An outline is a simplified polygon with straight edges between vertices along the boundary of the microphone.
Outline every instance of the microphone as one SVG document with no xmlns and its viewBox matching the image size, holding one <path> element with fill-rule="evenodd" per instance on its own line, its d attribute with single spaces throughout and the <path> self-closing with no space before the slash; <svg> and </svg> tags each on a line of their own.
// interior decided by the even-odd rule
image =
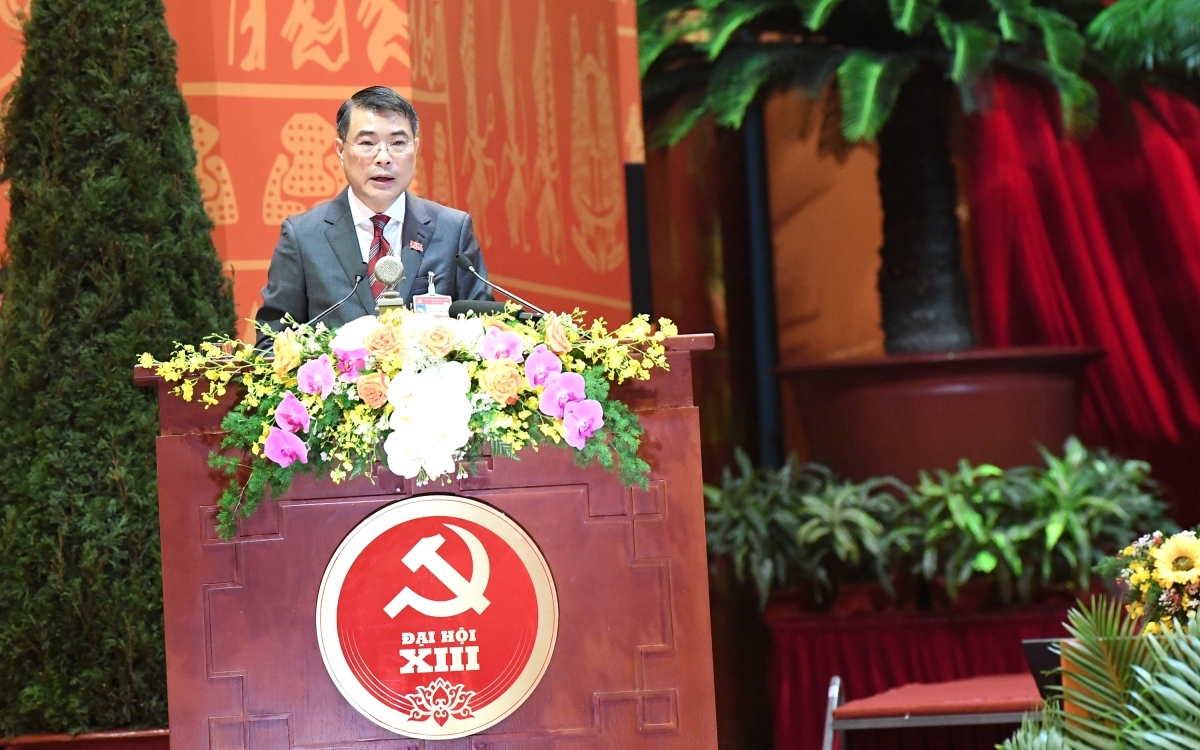
<svg viewBox="0 0 1200 750">
<path fill-rule="evenodd" d="M 404 267 L 400 258 L 388 254 L 377 261 L 374 270 L 374 279 L 386 285 L 386 290 L 382 292 L 376 302 L 377 308 L 381 311 L 386 308 L 404 307 L 404 299 L 395 289 L 395 285 L 404 278 Z"/>
<path fill-rule="evenodd" d="M 363 278 L 362 274 L 355 277 L 355 282 L 350 292 L 343 298 L 306 323 L 305 325 L 314 325 L 327 315 L 337 309 L 351 297 L 354 295 Z"/>
<path fill-rule="evenodd" d="M 454 318 L 473 312 L 477 315 L 499 315 L 507 313 L 507 308 L 505 303 L 483 300 L 460 300 L 452 302 L 449 308 L 449 317 Z M 521 311 L 515 316 L 520 320 L 536 321 L 542 317 L 540 314 L 532 313 L 525 311 Z"/>
<path fill-rule="evenodd" d="M 543 316 L 548 315 L 549 313 L 505 289 L 489 281 L 477 272 L 477 271 L 466 256 L 460 253 L 456 256 L 455 261 L 458 267 L 466 271 L 489 287 L 496 290 L 519 303 Z"/>
</svg>

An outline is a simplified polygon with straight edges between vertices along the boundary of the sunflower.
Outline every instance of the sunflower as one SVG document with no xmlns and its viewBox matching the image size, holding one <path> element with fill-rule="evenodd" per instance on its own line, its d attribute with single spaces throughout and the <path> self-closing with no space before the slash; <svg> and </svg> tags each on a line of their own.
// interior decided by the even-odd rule
<svg viewBox="0 0 1200 750">
<path fill-rule="evenodd" d="M 1152 553 L 1155 564 L 1155 576 L 1162 587 L 1167 588 L 1174 584 L 1189 584 L 1200 580 L 1200 540 L 1193 534 L 1181 533 L 1172 537 Z"/>
</svg>

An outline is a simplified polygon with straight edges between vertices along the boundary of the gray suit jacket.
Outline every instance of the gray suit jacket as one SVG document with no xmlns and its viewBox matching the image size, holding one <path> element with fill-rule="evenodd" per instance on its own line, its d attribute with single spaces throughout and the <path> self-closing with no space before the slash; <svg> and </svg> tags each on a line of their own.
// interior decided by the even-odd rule
<svg viewBox="0 0 1200 750">
<path fill-rule="evenodd" d="M 346 189 L 333 199 L 284 220 L 268 273 L 268 280 L 256 319 L 276 330 L 282 330 L 281 318 L 288 313 L 301 323 L 311 320 L 350 293 L 357 275 L 364 277 L 353 296 L 322 320 L 329 328 L 336 328 L 356 318 L 377 312 L 350 209 Z M 392 253 L 400 253 L 405 277 L 396 288 L 410 305 L 414 294 L 427 293 L 429 272 L 433 272 L 437 293 L 449 294 L 456 300 L 493 300 L 488 287 L 454 264 L 456 254 L 465 254 L 484 277 L 487 273 L 469 214 L 407 193 L 405 215 L 398 249 L 392 247 Z M 423 246 L 423 253 L 410 246 L 412 240 Z M 260 336 L 259 346 L 266 340 Z"/>
</svg>

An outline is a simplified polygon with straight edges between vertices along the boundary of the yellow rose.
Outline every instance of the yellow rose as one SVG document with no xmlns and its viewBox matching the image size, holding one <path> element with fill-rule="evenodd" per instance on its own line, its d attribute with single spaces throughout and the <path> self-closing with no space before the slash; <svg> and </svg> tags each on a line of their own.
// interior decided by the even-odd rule
<svg viewBox="0 0 1200 750">
<path fill-rule="evenodd" d="M 561 356 L 569 351 L 571 347 L 565 328 L 561 322 L 557 317 L 551 316 L 548 320 L 545 331 L 545 342 L 548 349 L 557 355 Z"/>
<path fill-rule="evenodd" d="M 363 338 L 364 345 L 373 356 L 380 358 L 398 355 L 402 347 L 402 338 L 399 328 L 392 324 L 383 324 L 374 329 Z"/>
<path fill-rule="evenodd" d="M 455 339 L 454 331 L 446 323 L 440 322 L 422 332 L 420 339 L 421 343 L 436 357 L 444 357 L 449 354 L 454 347 Z"/>
<path fill-rule="evenodd" d="M 275 337 L 273 345 L 273 352 L 274 358 L 273 367 L 279 379 L 286 379 L 288 373 L 300 365 L 301 357 L 301 346 L 296 340 L 294 332 L 290 329 L 282 332 Z"/>
<path fill-rule="evenodd" d="M 479 376 L 479 382 L 482 390 L 502 404 L 512 404 L 516 402 L 523 380 L 516 364 L 512 360 L 506 359 L 488 360 Z"/>
<path fill-rule="evenodd" d="M 366 405 L 373 409 L 380 409 L 387 402 L 389 381 L 382 372 L 378 372 L 360 376 L 356 383 L 358 395 Z"/>
</svg>

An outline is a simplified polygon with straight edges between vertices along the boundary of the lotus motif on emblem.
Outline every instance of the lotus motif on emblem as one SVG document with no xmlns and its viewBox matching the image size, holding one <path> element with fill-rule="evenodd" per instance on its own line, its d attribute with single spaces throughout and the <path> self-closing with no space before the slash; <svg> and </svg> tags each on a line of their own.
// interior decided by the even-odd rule
<svg viewBox="0 0 1200 750">
<path fill-rule="evenodd" d="M 423 721 L 431 718 L 440 725 L 444 725 L 451 716 L 460 719 L 470 718 L 473 714 L 469 706 L 470 699 L 475 695 L 475 691 L 467 691 L 462 684 L 452 685 L 443 678 L 439 678 L 427 686 L 417 686 L 416 693 L 404 696 L 414 705 L 409 714 L 410 720 Z"/>
</svg>

